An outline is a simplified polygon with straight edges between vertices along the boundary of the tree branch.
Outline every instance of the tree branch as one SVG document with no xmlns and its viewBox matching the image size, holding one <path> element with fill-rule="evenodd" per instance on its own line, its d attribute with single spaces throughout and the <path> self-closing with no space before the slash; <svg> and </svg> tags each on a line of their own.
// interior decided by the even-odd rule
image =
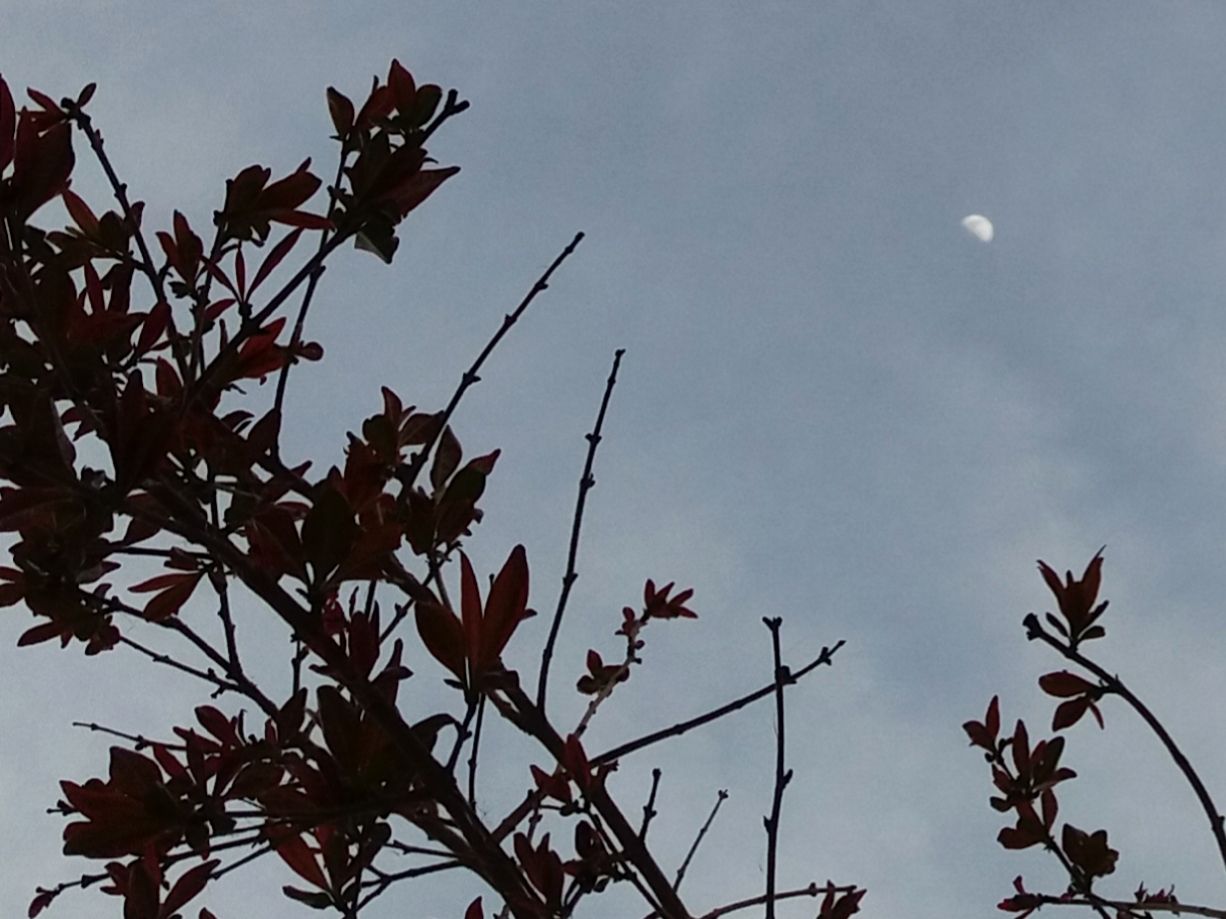
<svg viewBox="0 0 1226 919">
<path fill-rule="evenodd" d="M 774 919 L 775 915 L 778 834 L 781 815 L 783 794 L 792 777 L 792 771 L 785 769 L 785 741 L 784 686 L 791 677 L 782 663 L 780 641 L 781 617 L 767 617 L 762 620 L 771 633 L 773 659 L 774 691 L 776 706 L 776 762 L 771 814 L 763 820 L 767 836 L 767 865 L 766 869 L 765 914 L 766 919 Z"/>
<path fill-rule="evenodd" d="M 624 743 L 592 758 L 592 764 L 606 764 L 666 739 L 686 733 L 691 730 L 721 718 L 773 693 L 777 682 L 772 683 L 703 714 Z M 788 684 L 794 683 L 820 665 L 832 663 L 833 656 L 846 642 L 840 640 L 832 646 L 824 647 L 818 657 L 797 671 L 790 673 Z"/>
<path fill-rule="evenodd" d="M 558 267 L 572 254 L 584 237 L 584 233 L 579 232 L 538 279 L 528 293 L 513 312 L 504 316 L 503 322 L 472 364 L 461 377 L 461 381 L 444 410 L 439 417 L 439 423 L 434 434 L 412 457 L 399 477 L 406 488 L 411 488 L 425 465 L 432 450 L 445 429 L 467 389 L 480 380 L 478 372 L 500 341 L 519 319 L 538 294 L 547 289 L 549 280 Z"/>
<path fill-rule="evenodd" d="M 1065 658 L 1075 662 L 1098 677 L 1110 692 L 1120 696 L 1131 706 L 1156 735 L 1193 790 L 1207 818 L 1222 861 L 1226 867 L 1226 830 L 1223 826 L 1224 819 L 1203 782 L 1189 760 L 1162 724 L 1147 706 L 1125 686 L 1118 676 L 1109 673 L 1099 665 L 1072 647 L 1063 643 L 1044 630 L 1037 617 L 1032 614 L 1025 619 L 1028 640 L 1038 638 L 1061 653 Z"/>
<path fill-rule="evenodd" d="M 689 865 L 713 822 L 723 802 L 727 799 L 729 795 L 726 789 L 720 789 L 717 793 L 717 798 L 705 821 L 700 828 L 697 835 L 677 871 L 673 883 L 674 890 L 679 890 Z"/>
<path fill-rule="evenodd" d="M 580 477 L 578 495 L 572 525 L 566 572 L 562 580 L 562 587 L 542 656 L 536 700 L 537 706 L 542 712 L 546 711 L 547 684 L 554 647 L 570 592 L 577 577 L 576 564 L 582 520 L 587 494 L 596 483 L 592 473 L 596 451 L 600 441 L 602 428 L 624 349 L 617 349 L 593 430 L 586 436 L 588 448 L 583 471 Z"/>
</svg>

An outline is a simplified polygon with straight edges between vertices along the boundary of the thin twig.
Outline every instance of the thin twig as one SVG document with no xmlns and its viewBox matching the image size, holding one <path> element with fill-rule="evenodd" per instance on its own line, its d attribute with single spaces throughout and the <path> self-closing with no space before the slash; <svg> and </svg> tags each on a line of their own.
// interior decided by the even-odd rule
<svg viewBox="0 0 1226 919">
<path fill-rule="evenodd" d="M 1033 614 L 1026 621 L 1029 639 L 1038 638 L 1061 653 L 1064 657 L 1075 662 L 1097 676 L 1105 686 L 1107 691 L 1118 695 L 1130 705 L 1157 736 L 1192 788 L 1206 815 L 1222 861 L 1226 867 L 1226 829 L 1223 825 L 1224 819 L 1203 782 L 1189 760 L 1162 724 L 1147 706 L 1125 686 L 1119 677 L 1110 673 L 1075 649 L 1063 643 L 1045 631 Z"/>
<path fill-rule="evenodd" d="M 94 153 L 110 184 L 114 195 L 122 210 L 125 220 L 129 225 L 143 261 L 143 272 L 149 280 L 158 301 L 169 305 L 161 276 L 157 272 L 140 223 L 136 217 L 133 207 L 127 195 L 127 185 L 120 180 L 104 149 L 104 143 L 100 134 L 93 126 L 91 117 L 75 105 L 69 108 L 70 116 L 87 138 Z M 181 376 L 187 380 L 187 366 L 186 357 L 182 352 L 182 339 L 172 315 L 168 315 L 168 330 L 173 352 Z"/>
<path fill-rule="evenodd" d="M 120 643 L 124 644 L 143 654 L 155 663 L 168 666 L 214 685 L 218 690 L 242 693 L 242 688 L 238 684 L 222 679 L 212 670 L 205 671 L 183 663 L 166 654 L 155 651 L 122 634 L 119 639 Z"/>
<path fill-rule="evenodd" d="M 370 885 L 376 887 L 367 896 L 360 900 L 357 906 L 359 910 L 384 893 L 395 881 L 422 876 L 465 866 L 460 860 L 449 860 L 428 865 L 415 867 L 392 873 L 388 873 L 377 879 L 361 882 L 363 886 Z"/>
<path fill-rule="evenodd" d="M 399 477 L 407 490 L 411 489 L 425 465 L 432 450 L 445 429 L 467 389 L 480 380 L 478 373 L 483 364 L 501 340 L 519 319 L 538 294 L 546 290 L 551 276 L 574 251 L 584 237 L 584 233 L 579 232 L 538 279 L 514 311 L 504 316 L 503 322 L 472 364 L 462 375 L 461 381 L 443 412 L 439 416 L 439 422 L 432 437 L 414 454 Z"/>
<path fill-rule="evenodd" d="M 773 693 L 777 683 L 772 683 L 694 718 L 683 721 L 619 745 L 591 758 L 592 764 L 605 764 L 669 738 L 680 735 L 723 717 Z M 824 647 L 818 657 L 797 671 L 790 672 L 788 684 L 794 683 L 820 665 L 832 663 L 833 656 L 846 642 L 841 639 L 833 645 Z"/>
<path fill-rule="evenodd" d="M 829 884 L 820 886 L 812 882 L 808 887 L 776 893 L 773 898 L 777 901 L 801 897 L 816 897 L 831 892 L 840 893 L 853 893 L 858 889 L 853 885 L 835 885 Z M 766 902 L 766 895 L 757 896 L 730 903 L 712 910 L 703 915 L 700 919 L 714 919 L 744 909 L 760 905 Z"/>
<path fill-rule="evenodd" d="M 156 742 L 139 734 L 135 735 L 100 725 L 94 722 L 86 722 L 74 721 L 71 726 L 87 729 L 93 732 L 99 732 L 131 742 L 137 750 L 150 746 Z M 185 744 L 165 743 L 160 745 L 167 749 L 178 750 L 186 749 Z"/>
<path fill-rule="evenodd" d="M 524 800 L 511 811 L 491 832 L 491 836 L 494 841 L 499 843 L 503 840 L 531 813 L 538 812 L 546 796 L 544 792 L 537 788 L 533 788 L 525 796 Z"/>
<path fill-rule="evenodd" d="M 1185 913 L 1209 917 L 1213 919 L 1226 919 L 1226 909 L 1214 908 L 1172 901 L 1145 901 L 1132 903 L 1101 898 L 1072 898 L 1042 894 L 1030 894 L 1034 899 L 1045 905 L 1070 906 L 1093 906 L 1100 904 L 1105 907 L 1133 915 L 1154 911 L 1167 912 L 1178 914 Z"/>
<path fill-rule="evenodd" d="M 215 880 L 227 874 L 273 850 L 272 844 L 267 844 L 259 847 L 254 851 L 238 859 L 234 862 L 226 866 L 215 871 L 211 877 Z"/>
<path fill-rule="evenodd" d="M 712 824 L 723 802 L 730 796 L 726 789 L 720 789 L 717 793 L 717 797 L 713 806 L 677 871 L 673 884 L 673 889 L 678 890 L 684 878 L 690 864 L 700 845 Z"/>
<path fill-rule="evenodd" d="M 615 351 L 613 363 L 593 429 L 586 437 L 588 448 L 583 471 L 580 478 L 575 511 L 573 517 L 566 571 L 562 579 L 562 586 L 548 636 L 543 651 L 537 691 L 537 706 L 542 712 L 546 711 L 546 697 L 549 672 L 556 640 L 570 592 L 577 577 L 576 564 L 584 509 L 588 492 L 596 485 L 592 472 L 597 448 L 600 441 L 603 423 L 615 384 L 620 362 L 625 350 L 620 348 Z"/>
<path fill-rule="evenodd" d="M 281 368 L 278 377 L 273 408 L 278 414 L 282 412 L 290 369 L 295 362 L 294 356 L 301 341 L 307 315 L 322 272 L 315 272 L 310 277 L 302 298 L 292 331 L 289 344 L 290 357 Z M 349 150 L 348 144 L 343 143 L 334 180 L 333 187 L 339 189 L 344 174 L 344 170 Z M 321 255 L 325 250 L 329 237 L 329 230 L 325 230 L 321 234 L 316 256 Z M 337 210 L 339 199 L 334 195 L 327 213 L 328 221 L 332 220 Z"/>
<path fill-rule="evenodd" d="M 643 820 L 638 834 L 640 839 L 645 841 L 650 824 L 656 815 L 655 804 L 662 773 L 661 768 L 655 767 L 652 771 L 652 782 L 648 798 L 643 808 Z"/>
<path fill-rule="evenodd" d="M 467 765 L 467 788 L 469 805 L 475 810 L 477 806 L 476 801 L 476 779 L 478 763 L 479 745 L 482 733 L 483 717 L 485 706 L 485 700 L 482 696 L 477 705 L 476 723 L 474 727 L 473 738 Z"/>
<path fill-rule="evenodd" d="M 785 739 L 784 686 L 791 678 L 782 662 L 780 641 L 781 617 L 764 617 L 763 622 L 771 634 L 776 710 L 776 762 L 771 814 L 763 820 L 767 836 L 767 856 L 765 902 L 765 919 L 774 919 L 775 915 L 778 835 L 782 809 L 783 794 L 792 777 L 792 772 L 785 767 Z"/>
<path fill-rule="evenodd" d="M 417 142 L 420 145 L 424 145 L 431 137 L 448 119 L 465 111 L 470 107 L 469 101 L 459 99 L 458 90 L 450 89 L 442 107 L 435 119 L 425 128 Z"/>
<path fill-rule="evenodd" d="M 223 628 L 227 651 L 227 656 L 234 675 L 240 677 L 244 675 L 236 639 L 236 631 L 230 608 L 228 581 L 224 572 L 213 566 L 208 569 L 208 578 L 218 599 L 218 616 Z M 213 526 L 220 529 L 223 524 L 215 490 L 210 490 L 210 512 Z"/>
</svg>

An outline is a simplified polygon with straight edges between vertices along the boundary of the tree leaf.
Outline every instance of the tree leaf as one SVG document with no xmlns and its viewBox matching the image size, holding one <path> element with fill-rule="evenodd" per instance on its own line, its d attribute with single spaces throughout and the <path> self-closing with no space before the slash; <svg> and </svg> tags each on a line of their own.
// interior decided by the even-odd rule
<svg viewBox="0 0 1226 919">
<path fill-rule="evenodd" d="M 529 588 L 529 573 L 524 546 L 520 544 L 514 547 L 495 580 L 486 603 L 481 638 L 480 660 L 483 669 L 493 667 L 497 662 L 516 628 L 526 617 Z"/>
<path fill-rule="evenodd" d="M 358 531 L 352 508 L 346 498 L 329 482 L 318 491 L 315 500 L 302 525 L 302 544 L 306 559 L 311 565 L 315 580 L 321 581 L 341 564 L 348 555 Z"/>
<path fill-rule="evenodd" d="M 418 601 L 415 605 L 415 618 L 419 634 L 425 646 L 432 656 L 455 676 L 464 686 L 468 686 L 465 671 L 465 641 L 464 630 L 458 618 L 440 604 L 427 601 Z"/>
</svg>

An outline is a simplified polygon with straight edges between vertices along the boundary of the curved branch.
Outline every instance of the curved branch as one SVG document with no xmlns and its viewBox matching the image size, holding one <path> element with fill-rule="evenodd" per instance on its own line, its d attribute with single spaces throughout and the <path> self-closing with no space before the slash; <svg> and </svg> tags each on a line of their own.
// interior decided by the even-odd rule
<svg viewBox="0 0 1226 919">
<path fill-rule="evenodd" d="M 1107 691 L 1120 696 L 1131 706 L 1156 735 L 1191 787 L 1207 817 L 1224 866 L 1226 866 L 1226 829 L 1223 825 L 1224 819 L 1203 782 L 1189 760 L 1162 724 L 1147 706 L 1125 686 L 1118 676 L 1109 673 L 1099 665 L 1072 647 L 1064 644 L 1044 630 L 1036 617 L 1032 614 L 1026 618 L 1027 636 L 1031 640 L 1038 638 L 1061 653 L 1065 658 L 1073 661 L 1092 673 L 1102 681 Z"/>
</svg>

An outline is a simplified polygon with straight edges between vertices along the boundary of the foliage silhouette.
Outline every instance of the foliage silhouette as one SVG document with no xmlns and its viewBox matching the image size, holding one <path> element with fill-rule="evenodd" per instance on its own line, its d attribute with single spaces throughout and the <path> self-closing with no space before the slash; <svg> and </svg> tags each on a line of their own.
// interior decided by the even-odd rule
<svg viewBox="0 0 1226 919">
<path fill-rule="evenodd" d="M 1108 844 L 1108 830 L 1085 831 L 1065 821 L 1057 834 L 1056 822 L 1059 811 L 1057 787 L 1078 774 L 1061 763 L 1066 741 L 1063 733 L 1032 744 L 1025 722 L 1018 720 L 1011 734 L 1002 736 L 999 698 L 993 696 L 983 720 L 963 724 L 972 746 L 983 750 L 997 793 L 989 801 L 995 811 L 1014 814 L 1015 825 L 1001 828 L 997 840 L 1008 850 L 1041 846 L 1058 860 L 1069 882 L 1059 895 L 1028 891 L 1020 874 L 1014 881 L 1014 892 L 997 905 L 1022 919 L 1045 904 L 1087 906 L 1104 919 L 1114 913 L 1117 919 L 1151 919 L 1154 912 L 1189 913 L 1226 919 L 1226 909 L 1179 902 L 1172 886 L 1152 892 L 1141 882 L 1129 898 L 1104 896 L 1094 887 L 1099 880 L 1113 874 L 1120 853 Z M 1068 570 L 1063 580 L 1045 561 L 1037 563 L 1043 579 L 1057 600 L 1058 615 L 1048 611 L 1043 617 L 1050 631 L 1033 611 L 1022 620 L 1028 640 L 1039 640 L 1088 673 L 1091 678 L 1064 670 L 1047 673 L 1037 680 L 1042 691 L 1060 701 L 1053 715 L 1051 731 L 1060 732 L 1075 726 L 1088 711 L 1101 729 L 1106 726 L 1099 702 L 1112 695 L 1123 699 L 1154 733 L 1193 790 L 1209 821 L 1211 836 L 1226 868 L 1226 835 L 1221 814 L 1195 769 L 1156 716 L 1122 681 L 1086 655 L 1081 645 L 1107 635 L 1101 621 L 1109 601 L 1098 601 L 1104 560 L 1102 549 L 1091 560 L 1079 579 Z"/>
<path fill-rule="evenodd" d="M 537 665 L 535 697 L 526 692 L 507 645 L 532 613 L 528 553 L 515 545 L 487 588 L 463 548 L 482 518 L 480 501 L 500 454 L 466 457 L 451 421 L 487 359 L 583 239 L 577 233 L 495 331 L 441 411 L 419 410 L 385 387 L 380 408 L 350 433 L 343 465 L 312 476 L 309 463 L 283 457 L 280 432 L 291 370 L 324 357 L 305 329 L 329 257 L 348 242 L 392 264 L 400 245 L 399 226 L 459 169 L 437 166 L 424 145 L 469 103 L 393 63 L 360 103 L 329 87 L 325 101 L 340 155 L 324 206 L 313 204 L 324 185 L 307 160 L 283 178 L 256 164 L 229 179 L 208 244 L 181 212 L 167 229 L 151 233 L 87 111 L 95 87 L 59 101 L 35 90 L 19 112 L 7 83 L 0 81 L 0 526 L 11 537 L 11 564 L 0 568 L 0 605 L 26 608 L 35 620 L 17 642 L 140 656 L 195 679 L 204 694 L 194 711 L 153 738 L 91 723 L 115 738 L 104 777 L 61 782 L 65 853 L 103 863 L 77 880 L 38 888 L 27 914 L 36 917 L 68 890 L 100 884 L 126 919 L 173 919 L 227 874 L 272 853 L 297 877 L 286 898 L 353 918 L 395 886 L 445 870 L 470 873 L 476 895 L 456 915 L 564 916 L 614 883 L 635 887 L 651 915 L 693 916 L 679 889 L 692 849 L 671 881 L 649 837 L 656 785 L 636 829 L 605 784 L 618 759 L 772 696 L 779 721 L 773 808 L 765 823 L 770 866 L 765 891 L 705 910 L 711 917 L 799 897 L 818 898 L 821 919 L 844 919 L 858 910 L 864 890 L 831 882 L 781 889 L 775 868 L 783 792 L 792 773 L 785 765 L 783 698 L 786 687 L 834 657 L 839 641 L 793 672 L 780 661 L 778 620 L 769 620 L 776 666 L 765 687 L 597 754 L 584 748 L 585 727 L 639 664 L 647 630 L 659 621 L 694 618 L 690 590 L 646 580 L 641 604 L 625 608 L 616 634 L 626 647 L 622 660 L 608 664 L 594 647 L 576 690 L 590 698 L 580 723 L 560 726 L 547 715 L 550 665 L 576 568 L 584 503 L 621 355 L 618 350 L 588 443 L 562 591 Z M 475 781 L 483 759 L 504 756 L 494 728 L 511 728 L 532 740 L 536 758 L 518 764 L 524 801 L 490 825 Z M 275 617 L 291 640 L 288 692 L 272 666 L 246 655 L 240 623 L 253 613 Z M 430 711 L 403 660 L 412 643 L 437 660 L 455 694 L 450 708 Z M 73 191 L 74 143 L 85 143 L 110 185 L 115 203 L 101 213 Z M 33 216 L 58 198 L 72 223 L 62 229 L 40 229 Z M 446 585 L 458 573 L 458 604 Z"/>
</svg>

